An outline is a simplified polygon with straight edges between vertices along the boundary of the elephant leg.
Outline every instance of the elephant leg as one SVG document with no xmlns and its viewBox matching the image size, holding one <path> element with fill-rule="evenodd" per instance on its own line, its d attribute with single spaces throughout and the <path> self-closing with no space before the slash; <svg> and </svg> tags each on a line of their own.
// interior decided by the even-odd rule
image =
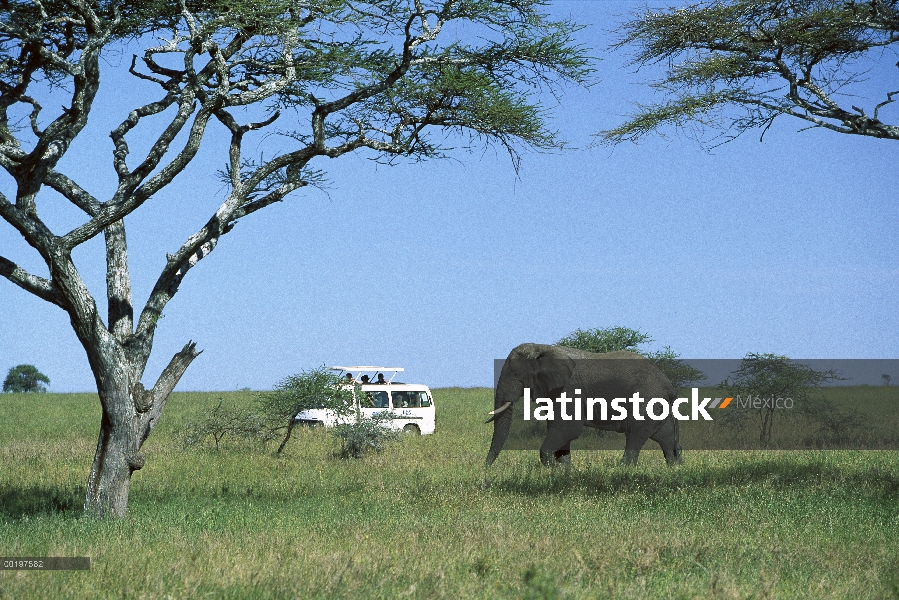
<svg viewBox="0 0 899 600">
<path fill-rule="evenodd" d="M 554 458 L 557 463 L 562 464 L 568 466 L 571 462 L 571 455 L 570 442 L 564 445 L 561 449 L 557 450 L 554 454 Z"/>
<path fill-rule="evenodd" d="M 656 433 L 650 438 L 658 443 L 662 449 L 668 465 L 674 465 L 683 463 L 681 451 L 678 441 L 677 423 L 672 419 L 668 419 Z"/>
<path fill-rule="evenodd" d="M 649 437 L 649 432 L 639 431 L 632 431 L 626 435 L 626 443 L 625 452 L 622 461 L 622 465 L 636 465 L 638 460 L 639 454 Z"/>
<path fill-rule="evenodd" d="M 548 427 L 547 435 L 540 449 L 540 456 L 541 462 L 545 465 L 566 464 L 570 464 L 570 444 L 573 439 L 577 439 L 581 434 L 583 430 L 583 423 L 577 422 L 578 423 L 567 424 L 563 427 Z"/>
</svg>

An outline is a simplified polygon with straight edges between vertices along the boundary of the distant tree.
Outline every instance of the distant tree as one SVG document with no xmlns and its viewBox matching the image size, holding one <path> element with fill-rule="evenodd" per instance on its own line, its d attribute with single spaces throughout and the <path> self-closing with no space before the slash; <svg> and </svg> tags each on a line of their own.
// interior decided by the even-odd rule
<svg viewBox="0 0 899 600">
<path fill-rule="evenodd" d="M 741 361 L 739 368 L 718 386 L 730 396 L 744 398 L 791 398 L 796 406 L 803 407 L 807 414 L 813 413 L 817 405 L 811 401 L 813 391 L 825 383 L 844 379 L 833 370 L 817 371 L 808 366 L 794 362 L 784 355 L 748 353 Z M 766 444 L 771 441 L 776 408 L 773 401 L 760 408 L 740 408 L 739 403 L 734 404 L 732 414 L 737 415 L 742 412 L 757 412 L 759 416 L 759 440 Z"/>
<path fill-rule="evenodd" d="M 864 108 L 852 85 L 864 80 L 868 66 L 863 62 L 896 56 L 885 48 L 899 45 L 899 0 L 714 0 L 662 11 L 648 9 L 619 28 L 622 38 L 613 48 L 637 47 L 633 65 L 666 64 L 667 76 L 651 85 L 667 100 L 645 106 L 625 124 L 600 134 L 605 143 L 635 141 L 666 126 L 708 128 L 725 132 L 724 142 L 752 128 L 768 128 L 776 117 L 786 115 L 807 121 L 810 127 L 820 127 L 843 133 L 899 140 L 899 125 L 882 122 L 881 109 L 894 102 L 899 91 L 890 91 L 874 105 Z"/>
<path fill-rule="evenodd" d="M 882 374 L 883 385 L 886 386 L 890 386 L 891 384 L 891 376 L 888 374 Z"/>
<path fill-rule="evenodd" d="M 322 366 L 316 369 L 307 370 L 299 374 L 290 376 L 278 383 L 273 391 L 258 394 L 256 403 L 261 425 L 258 433 L 266 438 L 283 437 L 276 453 L 281 453 L 289 440 L 296 423 L 296 416 L 301 412 L 312 409 L 329 409 L 341 417 L 352 415 L 359 409 L 355 408 L 353 387 L 347 385 L 338 375 Z"/>
<path fill-rule="evenodd" d="M 707 379 L 703 373 L 680 360 L 679 355 L 666 346 L 662 351 L 645 352 L 639 349 L 640 345 L 653 342 L 649 334 L 625 327 L 609 327 L 611 328 L 577 329 L 557 342 L 558 345 L 599 353 L 618 351 L 631 351 L 642 355 L 653 361 L 667 376 L 676 389 Z"/>
<path fill-rule="evenodd" d="M 175 354 L 150 386 L 143 383 L 160 318 L 188 275 L 244 219 L 324 180 L 320 165 L 354 152 L 389 165 L 402 157 L 419 160 L 448 155 L 452 149 L 494 144 L 508 151 L 517 170 L 521 149 L 558 149 L 564 144 L 547 125 L 548 110 L 538 100 L 540 90 L 558 91 L 564 83 L 588 83 L 592 71 L 586 49 L 572 40 L 578 25 L 544 15 L 544 0 L 327 0 L 312 2 L 289 0 L 65 0 L 13 0 L 0 2 L 0 167 L 7 176 L 0 200 L 0 215 L 45 262 L 47 277 L 36 274 L 0 255 L 0 277 L 65 311 L 92 369 L 102 411 L 97 447 L 86 485 L 85 512 L 102 517 L 126 515 L 132 475 L 145 464 L 140 450 L 159 421 L 170 394 L 199 352 L 191 341 Z M 134 304 L 125 229 L 142 223 L 135 211 L 165 195 L 175 181 L 198 174 L 195 159 L 207 144 L 223 164 L 224 200 L 179 247 L 158 255 L 166 257 L 143 308 Z M 106 266 L 104 297 L 97 302 L 74 260 L 99 240 Z M 108 148 L 91 148 L 90 169 L 69 155 L 90 123 L 114 122 Z M 173 222 L 196 223 L 204 193 L 209 201 L 216 193 L 200 183 L 171 210 Z M 131 73 L 134 105 L 123 106 L 115 88 L 99 84 L 114 69 Z M 71 228 L 58 218 L 61 203 L 82 215 Z M 206 135 L 218 126 L 226 135 Z"/>
<path fill-rule="evenodd" d="M 46 388 L 44 384 L 50 384 L 50 379 L 39 371 L 35 366 L 28 364 L 23 364 L 10 369 L 3 383 L 3 392 L 20 393 L 25 393 L 36 392 L 41 393 L 46 392 Z"/>
</svg>

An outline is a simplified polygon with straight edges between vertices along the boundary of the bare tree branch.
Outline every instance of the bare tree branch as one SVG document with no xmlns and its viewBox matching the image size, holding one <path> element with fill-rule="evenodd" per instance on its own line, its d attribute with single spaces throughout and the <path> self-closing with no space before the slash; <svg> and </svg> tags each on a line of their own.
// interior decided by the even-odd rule
<svg viewBox="0 0 899 600">
<path fill-rule="evenodd" d="M 62 307 L 62 300 L 53 285 L 52 281 L 30 274 L 10 260 L 0 256 L 0 274 L 25 290 L 47 301 Z"/>
<path fill-rule="evenodd" d="M 87 214 L 93 217 L 99 213 L 102 207 L 100 202 L 92 195 L 66 176 L 54 170 L 48 172 L 45 182 L 48 186 L 62 195 Z"/>
<path fill-rule="evenodd" d="M 158 422 L 170 393 L 175 387 L 193 360 L 203 352 L 196 350 L 196 343 L 190 340 L 179 352 L 175 354 L 158 378 L 152 389 L 147 391 L 147 410 L 142 414 L 140 428 L 141 444 L 147 439 Z"/>
<path fill-rule="evenodd" d="M 0 192 L 0 216 L 16 229 L 35 248 L 40 252 L 42 257 L 49 263 L 53 253 L 57 251 L 57 239 L 44 224 L 43 222 L 36 218 L 36 213 L 33 209 L 28 212 L 23 211 L 15 205 L 9 202 L 4 195 Z"/>
</svg>

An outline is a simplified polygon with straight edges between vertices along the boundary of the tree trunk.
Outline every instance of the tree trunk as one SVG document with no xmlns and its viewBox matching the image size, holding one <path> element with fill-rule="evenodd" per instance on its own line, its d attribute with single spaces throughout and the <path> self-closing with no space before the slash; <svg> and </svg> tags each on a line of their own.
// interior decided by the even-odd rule
<svg viewBox="0 0 899 600">
<path fill-rule="evenodd" d="M 760 440 L 763 444 L 769 444 L 771 440 L 772 434 L 774 410 L 766 407 L 763 411 L 763 420 L 761 429 Z"/>
<path fill-rule="evenodd" d="M 99 437 L 95 456 L 88 480 L 84 507 L 85 513 L 101 518 L 107 516 L 124 517 L 127 513 L 131 478 L 131 474 L 143 466 L 144 459 L 138 452 L 142 444 L 138 442 L 139 437 L 135 433 L 135 427 L 138 423 L 137 415 L 128 415 L 126 411 L 109 412 L 106 406 L 122 406 L 129 395 L 127 391 L 117 390 L 118 398 L 108 398 L 102 402 L 103 412 Z"/>
<path fill-rule="evenodd" d="M 129 364 L 118 364 L 126 361 L 123 353 L 117 353 L 117 359 L 100 373 L 95 372 L 103 412 L 97 448 L 88 480 L 84 506 L 85 514 L 98 517 L 123 517 L 127 515 L 131 479 L 132 473 L 143 467 L 145 460 L 140 450 L 157 423 L 170 394 L 188 366 L 198 354 L 194 343 L 190 342 L 174 356 L 151 390 L 145 390 L 140 381 L 131 381 L 131 373 L 140 372 Z"/>
<path fill-rule="evenodd" d="M 281 443 L 276 453 L 280 455 L 290 438 L 292 433 L 292 431 L 296 424 L 296 413 L 291 418 L 287 426 L 287 430 L 286 435 L 284 439 Z"/>
</svg>

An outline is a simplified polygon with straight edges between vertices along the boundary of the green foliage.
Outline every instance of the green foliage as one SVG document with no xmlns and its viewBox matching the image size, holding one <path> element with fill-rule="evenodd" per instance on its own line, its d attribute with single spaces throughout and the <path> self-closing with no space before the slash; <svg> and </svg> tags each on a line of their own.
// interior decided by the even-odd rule
<svg viewBox="0 0 899 600">
<path fill-rule="evenodd" d="M 381 452 L 389 442 L 399 440 L 400 432 L 386 428 L 385 424 L 394 417 L 388 410 L 376 414 L 371 417 L 359 416 L 354 422 L 336 425 L 332 433 L 340 442 L 339 457 L 344 459 L 361 458 L 370 452 Z"/>
<path fill-rule="evenodd" d="M 398 154 L 420 159 L 441 155 L 448 149 L 443 136 L 429 136 L 431 127 L 452 128 L 506 147 L 517 165 L 519 143 L 541 148 L 558 148 L 563 142 L 545 126 L 545 112 L 533 96 L 540 87 L 556 90 L 562 81 L 588 85 L 593 71 L 585 48 L 574 43 L 572 35 L 582 27 L 568 21 L 553 21 L 541 11 L 546 2 L 533 0 L 511 2 L 399 1 L 378 2 L 334 0 L 297 6 L 284 0 L 267 0 L 248 2 L 187 2 L 188 8 L 203 22 L 211 37 L 227 37 L 237 30 L 248 34 L 248 53 L 240 72 L 253 86 L 282 76 L 290 68 L 297 76 L 274 94 L 275 106 L 317 111 L 329 120 L 321 133 L 344 153 L 363 146 L 375 150 L 380 160 L 391 162 Z M 299 42 L 289 61 L 276 41 L 295 37 Z M 304 144 L 313 144 L 313 137 L 305 127 L 287 134 Z M 485 35 L 459 37 L 458 30 L 484 31 Z M 167 9 L 173 19 L 178 13 Z"/>
<path fill-rule="evenodd" d="M 624 327 L 601 328 L 584 330 L 577 329 L 567 336 L 558 341 L 557 345 L 569 347 L 596 353 L 604 353 L 616 351 L 629 351 L 639 353 L 638 346 L 653 341 L 649 335 L 640 331 Z"/>
<path fill-rule="evenodd" d="M 802 414 L 817 426 L 817 430 L 811 438 L 812 447 L 826 447 L 834 445 L 844 445 L 855 442 L 863 444 L 875 438 L 872 431 L 870 415 L 866 419 L 856 408 L 842 408 L 826 397 L 815 397 L 803 407 Z"/>
<path fill-rule="evenodd" d="M 353 389 L 344 385 L 340 377 L 332 371 L 323 366 L 317 368 L 303 371 L 299 374 L 289 376 L 279 382 L 272 391 L 256 394 L 256 401 L 259 414 L 268 421 L 276 423 L 283 423 L 294 419 L 299 412 L 312 409 L 329 409 L 341 416 L 353 415 Z"/>
<path fill-rule="evenodd" d="M 10 369 L 3 383 L 3 392 L 18 393 L 41 393 L 46 392 L 46 384 L 50 384 L 50 379 L 39 371 L 35 366 L 28 364 L 22 364 Z"/>
<path fill-rule="evenodd" d="M 339 417 L 347 417 L 355 413 L 353 389 L 345 385 L 335 373 L 322 366 L 287 377 L 278 383 L 272 391 L 253 394 L 253 406 L 224 407 L 222 400 L 202 414 L 199 420 L 190 420 L 176 433 L 185 448 L 195 446 L 211 435 L 217 448 L 224 436 L 230 436 L 267 442 L 278 438 L 282 440 L 277 451 L 279 455 L 284 449 L 296 426 L 295 418 L 302 411 L 313 409 L 329 409 Z"/>
<path fill-rule="evenodd" d="M 669 126 L 680 129 L 693 125 L 726 133 L 726 141 L 752 128 L 768 127 L 778 115 L 789 115 L 807 121 L 811 127 L 823 127 L 843 133 L 899 140 L 899 126 L 882 123 L 879 110 L 891 103 L 896 92 L 888 93 L 882 102 L 866 110 L 858 107 L 861 100 L 852 97 L 854 104 L 842 105 L 837 101 L 851 95 L 851 88 L 888 46 L 899 44 L 899 2 L 893 0 L 711 0 L 685 7 L 660 12 L 648 9 L 619 28 L 621 39 L 613 48 L 636 47 L 633 65 L 667 64 L 666 77 L 651 84 L 667 101 L 640 107 L 639 112 L 623 125 L 600 134 L 605 143 L 637 140 L 645 135 Z"/>
<path fill-rule="evenodd" d="M 649 352 L 641 351 L 638 346 L 654 341 L 648 334 L 626 327 L 612 327 L 602 329 L 598 328 L 585 330 L 579 329 L 558 341 L 557 345 L 569 347 L 596 353 L 602 353 L 618 351 L 628 351 L 638 353 L 652 360 L 669 379 L 675 388 L 680 388 L 707 378 L 698 370 L 679 360 L 679 355 L 667 347 L 660 351 Z"/>
<path fill-rule="evenodd" d="M 323 366 L 290 376 L 279 382 L 273 391 L 254 394 L 254 407 L 224 408 L 221 397 L 218 403 L 205 411 L 199 420 L 190 420 L 175 433 L 185 447 L 194 447 L 210 436 L 214 439 L 216 448 L 225 436 L 259 440 L 263 443 L 280 438 L 277 454 L 283 452 L 297 425 L 295 418 L 301 412 L 312 409 L 327 409 L 345 420 L 331 431 L 341 445 L 338 455 L 342 458 L 360 458 L 370 452 L 380 452 L 388 442 L 398 439 L 398 433 L 384 426 L 394 417 L 388 410 L 370 417 L 363 416 L 355 404 L 354 389 L 332 371 Z"/>
<path fill-rule="evenodd" d="M 856 416 L 848 412 L 839 411 L 830 403 L 813 396 L 814 391 L 825 383 L 844 379 L 833 370 L 817 371 L 806 365 L 794 362 L 784 355 L 748 353 L 741 361 L 740 367 L 719 385 L 731 397 L 790 398 L 798 405 L 804 407 L 804 414 L 820 420 L 821 424 L 838 435 L 845 433 L 844 427 L 855 427 L 859 424 Z M 763 442 L 770 442 L 776 408 L 770 405 L 758 408 L 748 407 L 742 408 L 735 403 L 727 416 L 731 423 L 740 427 L 748 412 L 759 416 L 759 439 Z"/>
<path fill-rule="evenodd" d="M 825 383 L 843 379 L 834 371 L 817 371 L 806 365 L 794 362 L 784 355 L 749 353 L 741 361 L 740 367 L 735 371 L 721 384 L 722 388 L 733 394 L 751 394 L 766 397 L 771 396 L 790 397 L 796 400 L 805 400 L 813 390 Z"/>
<path fill-rule="evenodd" d="M 281 201 L 304 186 L 323 184 L 324 173 L 313 165 L 359 151 L 373 160 L 422 159 L 448 154 L 470 143 L 504 146 L 517 170 L 520 148 L 561 148 L 564 144 L 548 126 L 539 95 L 544 88 L 557 93 L 565 83 L 588 85 L 593 71 L 586 50 L 572 40 L 580 25 L 543 14 L 547 0 L 324 0 L 304 3 L 293 0 L 153 0 L 29 1 L 0 1 L 0 143 L 12 152 L 0 164 L 23 191 L 13 203 L 0 193 L 0 213 L 44 259 L 52 280 L 36 276 L 0 255 L 0 275 L 32 294 L 64 309 L 92 359 L 91 364 L 108 413 L 127 414 L 131 401 L 125 394 L 105 394 L 106 388 L 125 389 L 129 374 L 143 374 L 150 357 L 157 323 L 185 277 L 244 217 Z M 166 262 L 143 308 L 133 307 L 125 228 L 133 213 L 186 173 L 196 156 L 214 156 L 216 146 L 225 153 L 226 199 L 174 254 L 166 254 Z M 330 403 L 338 414 L 344 406 L 336 387 L 324 394 L 313 373 L 308 381 L 285 381 L 275 393 L 261 397 L 258 409 L 269 433 L 286 431 L 279 453 L 291 435 L 297 411 Z M 62 172 L 79 160 L 65 157 L 89 122 L 114 123 L 107 173 L 117 182 L 113 198 L 90 194 L 98 169 Z M 96 301 L 71 261 L 71 250 L 106 232 L 107 301 Z M 106 463 L 115 457 L 100 448 L 89 482 L 88 504 L 107 503 L 118 516 L 126 513 L 130 478 L 112 477 Z M 90 217 L 68 234 L 41 221 L 34 200 L 48 187 Z M 191 341 L 170 363 L 153 392 L 166 397 L 197 353 Z M 114 417 L 114 429 L 123 431 L 131 453 L 137 451 L 160 421 L 156 415 L 131 427 Z M 99 85 L 115 69 L 133 76 L 134 105 L 122 107 L 115 90 Z M 197 424 L 196 436 L 210 430 L 217 441 L 236 416 L 218 413 Z M 210 124 L 226 127 L 231 136 L 205 135 Z M 109 306 L 108 328 L 96 315 L 95 305 Z M 107 59 L 131 54 L 132 60 Z"/>
</svg>

